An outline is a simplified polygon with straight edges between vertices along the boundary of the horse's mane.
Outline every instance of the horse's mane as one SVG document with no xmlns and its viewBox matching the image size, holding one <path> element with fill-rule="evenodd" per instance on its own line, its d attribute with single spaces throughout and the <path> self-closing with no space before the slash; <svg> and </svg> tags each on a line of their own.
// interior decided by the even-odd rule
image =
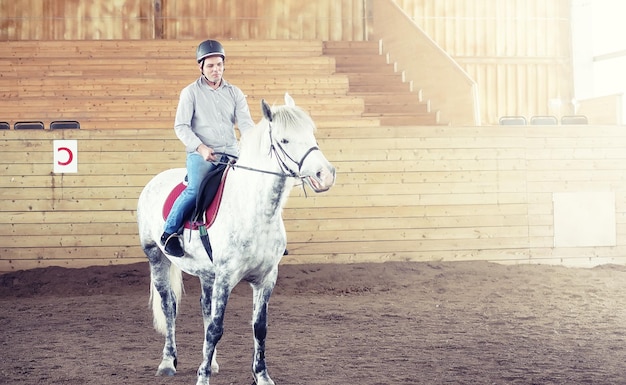
<svg viewBox="0 0 626 385">
<path fill-rule="evenodd" d="M 273 116 L 273 121 L 277 123 L 276 125 L 283 127 L 310 128 L 315 132 L 315 126 L 311 118 L 304 110 L 299 107 L 282 105 L 277 107 L 272 108 Z"/>
<path fill-rule="evenodd" d="M 272 128 L 274 136 L 283 136 L 286 129 L 309 130 L 316 131 L 316 127 L 312 119 L 304 110 L 297 106 L 280 105 L 272 107 Z M 248 145 L 254 145 L 251 143 L 256 143 L 256 147 L 260 145 L 270 138 L 266 134 L 269 122 L 266 118 L 263 120 L 241 137 L 241 147 L 242 151 Z"/>
</svg>

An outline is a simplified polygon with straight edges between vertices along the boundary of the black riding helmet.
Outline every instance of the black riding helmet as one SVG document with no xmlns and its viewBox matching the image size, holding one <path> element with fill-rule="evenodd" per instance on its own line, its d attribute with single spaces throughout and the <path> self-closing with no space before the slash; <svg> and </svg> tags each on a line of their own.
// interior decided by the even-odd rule
<svg viewBox="0 0 626 385">
<path fill-rule="evenodd" d="M 218 55 L 222 57 L 223 60 L 225 60 L 225 52 L 223 46 L 218 41 L 214 40 L 206 40 L 198 45 L 196 54 L 197 62 L 199 63 L 203 61 L 206 57 Z"/>
</svg>

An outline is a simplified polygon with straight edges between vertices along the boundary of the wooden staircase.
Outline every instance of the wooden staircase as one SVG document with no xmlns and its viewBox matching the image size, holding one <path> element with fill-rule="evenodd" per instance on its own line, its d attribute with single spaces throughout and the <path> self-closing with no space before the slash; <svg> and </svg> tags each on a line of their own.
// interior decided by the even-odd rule
<svg viewBox="0 0 626 385">
<path fill-rule="evenodd" d="M 381 125 L 435 125 L 440 124 L 438 111 L 431 111 L 429 100 L 423 101 L 421 92 L 414 92 L 408 83 L 404 82 L 402 74 L 395 71 L 393 64 L 387 63 L 386 57 L 379 53 L 379 47 L 377 42 L 361 41 L 324 41 L 323 51 L 324 55 L 332 56 L 335 60 L 337 73 L 346 75 L 349 80 L 349 95 L 362 98 L 365 104 L 362 116 L 380 120 Z"/>
</svg>

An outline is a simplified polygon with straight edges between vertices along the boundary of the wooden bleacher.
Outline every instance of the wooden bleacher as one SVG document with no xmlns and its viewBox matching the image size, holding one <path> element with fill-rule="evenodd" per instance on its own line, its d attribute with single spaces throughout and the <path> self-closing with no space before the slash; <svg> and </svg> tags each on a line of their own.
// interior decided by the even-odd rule
<svg viewBox="0 0 626 385">
<path fill-rule="evenodd" d="M 180 89 L 196 79 L 199 73 L 194 60 L 196 41 L 167 41 L 127 41 L 5 42 L 6 51 L 0 55 L 0 91 L 3 101 L 0 107 L 0 120 L 12 122 L 23 120 L 40 120 L 48 124 L 51 120 L 68 119 L 80 121 L 82 129 L 113 129 L 172 128 Z M 375 118 L 363 119 L 365 101 L 360 96 L 349 94 L 349 80 L 347 76 L 335 73 L 335 60 L 323 54 L 320 41 L 230 41 L 225 44 L 227 55 L 225 78 L 242 89 L 247 94 L 254 120 L 261 118 L 257 107 L 261 99 L 281 103 L 284 92 L 289 92 L 296 100 L 321 126 L 378 125 L 379 120 Z"/>
<path fill-rule="evenodd" d="M 3 43 L 4 51 L 0 56 L 0 95 L 3 99 L 0 109 L 0 120 L 14 122 L 24 120 L 40 120 L 48 124 L 51 120 L 68 119 L 80 121 L 82 129 L 113 129 L 172 128 L 179 91 L 199 76 L 194 59 L 196 41 L 181 40 L 110 41 L 24 41 Z M 270 41 L 228 41 L 225 45 L 227 52 L 226 79 L 237 85 L 247 94 L 254 118 L 259 119 L 256 108 L 262 97 L 271 102 L 279 102 L 287 90 L 321 125 L 329 127 L 351 125 L 377 126 L 381 123 L 404 125 L 438 124 L 438 113 L 430 111 L 429 102 L 421 100 L 421 94 L 410 90 L 408 84 L 402 82 L 402 75 L 395 72 L 376 51 L 376 43 L 364 42 Z"/>
</svg>

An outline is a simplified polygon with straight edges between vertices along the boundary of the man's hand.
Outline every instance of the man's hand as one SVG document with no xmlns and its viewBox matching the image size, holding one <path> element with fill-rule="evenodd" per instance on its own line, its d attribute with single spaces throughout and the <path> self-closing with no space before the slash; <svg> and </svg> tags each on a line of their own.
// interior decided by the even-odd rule
<svg viewBox="0 0 626 385">
<path fill-rule="evenodd" d="M 214 162 L 218 160 L 217 155 L 215 154 L 213 149 L 209 147 L 204 144 L 202 144 L 196 149 L 201 156 L 207 161 L 209 161 Z"/>
</svg>

